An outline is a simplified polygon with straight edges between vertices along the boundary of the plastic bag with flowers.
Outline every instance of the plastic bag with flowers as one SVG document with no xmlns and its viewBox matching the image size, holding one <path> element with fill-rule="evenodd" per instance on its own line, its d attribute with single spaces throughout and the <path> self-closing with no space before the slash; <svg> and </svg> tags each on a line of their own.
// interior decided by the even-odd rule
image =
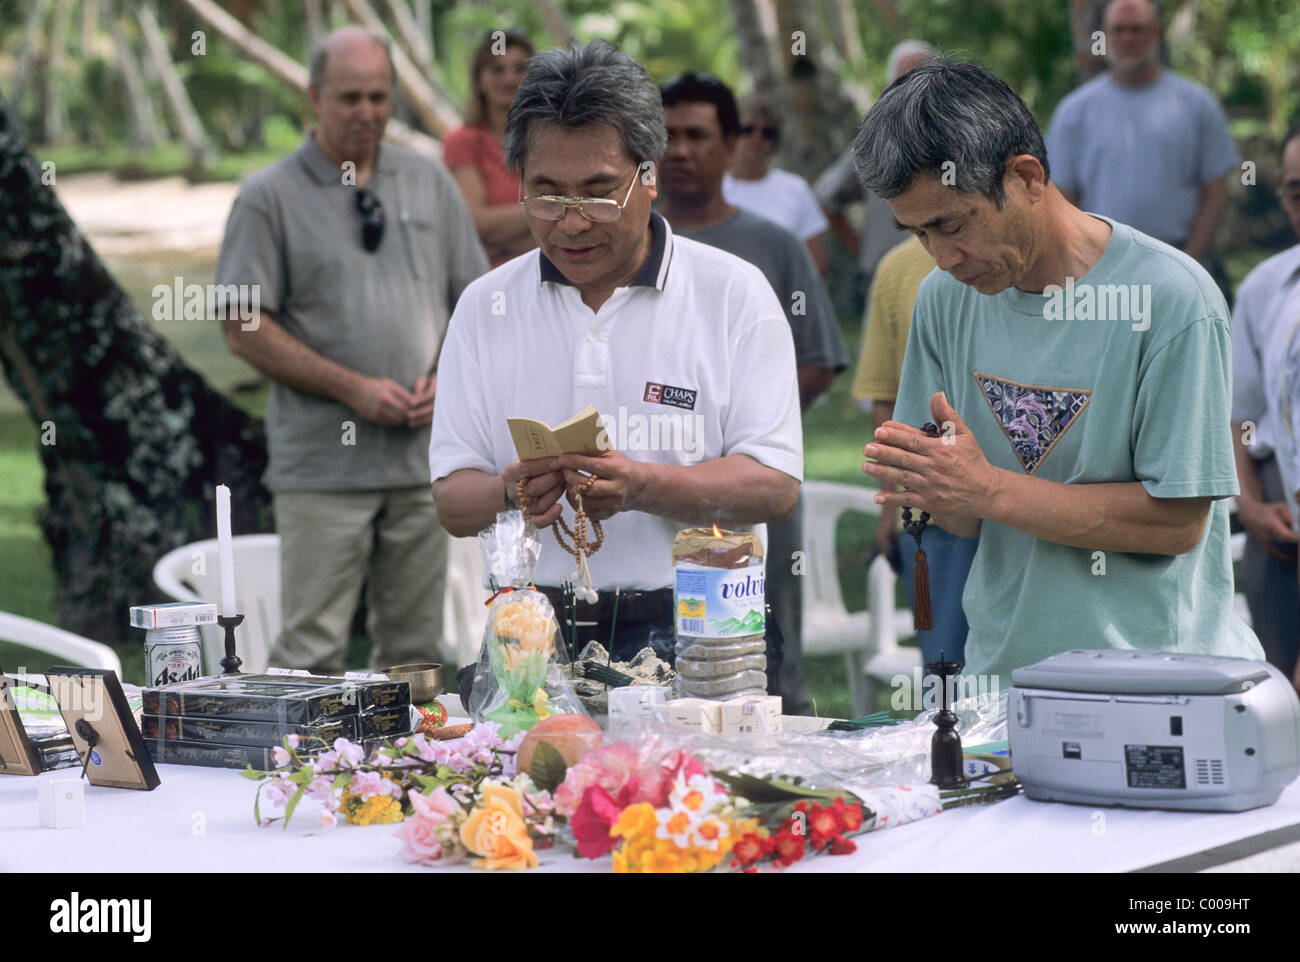
<svg viewBox="0 0 1300 962">
<path fill-rule="evenodd" d="M 560 713 L 587 714 L 561 669 L 566 658 L 555 615 L 547 596 L 531 588 L 532 574 L 541 546 L 534 527 L 518 512 L 502 512 L 494 526 L 478 535 L 489 570 L 500 589 L 492 600 L 467 707 L 473 720 L 499 723 L 504 738 L 530 728 L 542 719 Z"/>
</svg>

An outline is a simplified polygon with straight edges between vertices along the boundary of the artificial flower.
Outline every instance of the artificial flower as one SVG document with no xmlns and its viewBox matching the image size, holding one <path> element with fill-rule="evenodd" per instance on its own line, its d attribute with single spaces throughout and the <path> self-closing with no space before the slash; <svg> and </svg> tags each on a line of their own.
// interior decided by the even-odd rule
<svg viewBox="0 0 1300 962">
<path fill-rule="evenodd" d="M 460 830 L 460 837 L 467 850 L 483 857 L 473 863 L 477 868 L 522 870 L 536 866 L 538 862 L 522 811 L 522 801 L 518 792 L 507 786 L 485 782 L 482 786 L 480 803 L 469 815 Z"/>
<path fill-rule="evenodd" d="M 408 862 L 426 864 L 436 863 L 447 855 L 445 842 L 454 817 L 460 814 L 462 810 L 458 803 L 449 795 L 445 788 L 440 787 L 427 795 L 414 791 L 409 794 L 408 799 L 414 811 L 412 815 L 404 821 L 394 835 L 403 843 L 402 855 Z"/>
<path fill-rule="evenodd" d="M 636 792 L 638 783 L 635 778 L 620 789 L 617 799 L 600 785 L 589 786 L 584 793 L 583 800 L 570 819 L 570 827 L 574 835 L 579 856 L 591 859 L 600 858 L 611 850 L 618 842 L 611 834 L 611 829 L 618 820 L 621 813 L 630 803 Z"/>
</svg>

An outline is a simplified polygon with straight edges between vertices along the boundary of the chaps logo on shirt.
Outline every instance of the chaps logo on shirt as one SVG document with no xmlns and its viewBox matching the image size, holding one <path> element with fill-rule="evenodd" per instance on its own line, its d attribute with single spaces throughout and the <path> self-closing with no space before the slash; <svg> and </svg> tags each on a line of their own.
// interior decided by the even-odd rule
<svg viewBox="0 0 1300 962">
<path fill-rule="evenodd" d="M 676 387 L 647 381 L 643 398 L 644 402 L 665 404 L 688 410 L 694 410 L 698 393 L 698 390 Z"/>
</svg>

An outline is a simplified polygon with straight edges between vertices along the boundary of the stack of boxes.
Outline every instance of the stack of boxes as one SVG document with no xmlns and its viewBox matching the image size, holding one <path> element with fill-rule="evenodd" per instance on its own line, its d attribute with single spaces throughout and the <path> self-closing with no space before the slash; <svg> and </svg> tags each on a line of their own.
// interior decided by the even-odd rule
<svg viewBox="0 0 1300 962">
<path fill-rule="evenodd" d="M 327 750 L 338 737 L 362 744 L 405 735 L 411 731 L 410 687 L 407 681 L 345 679 L 305 675 L 235 675 L 214 677 L 143 690 L 142 732 L 154 762 L 268 770 L 274 769 L 271 748 L 282 746 L 287 735 L 298 735 L 300 752 Z"/>
</svg>

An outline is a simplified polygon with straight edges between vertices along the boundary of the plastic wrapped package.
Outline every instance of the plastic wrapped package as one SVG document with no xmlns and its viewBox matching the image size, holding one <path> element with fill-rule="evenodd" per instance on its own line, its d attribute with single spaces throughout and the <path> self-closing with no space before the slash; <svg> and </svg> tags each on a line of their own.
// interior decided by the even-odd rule
<svg viewBox="0 0 1300 962">
<path fill-rule="evenodd" d="M 494 721 L 501 726 L 500 736 L 507 738 L 554 714 L 586 714 L 562 669 L 565 656 L 554 611 L 545 595 L 531 588 L 532 572 L 541 547 L 534 528 L 517 512 L 501 512 L 495 525 L 478 536 L 498 592 L 491 603 L 467 708 L 474 721 Z"/>
</svg>

